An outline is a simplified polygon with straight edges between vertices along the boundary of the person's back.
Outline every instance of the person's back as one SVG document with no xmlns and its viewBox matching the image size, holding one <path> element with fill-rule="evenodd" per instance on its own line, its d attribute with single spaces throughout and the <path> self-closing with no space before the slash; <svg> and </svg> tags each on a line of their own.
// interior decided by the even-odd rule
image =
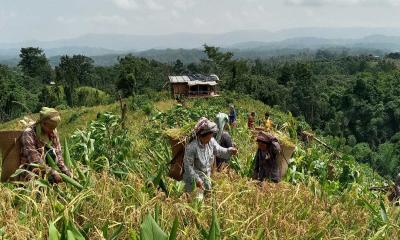
<svg viewBox="0 0 400 240">
<path fill-rule="evenodd" d="M 221 138 L 219 143 L 221 147 L 225 148 L 229 148 L 233 147 L 233 144 L 232 139 L 230 135 L 227 131 L 223 131 Z M 220 171 L 224 164 L 225 165 L 229 163 L 230 158 L 228 158 L 216 157 L 216 161 L 217 169 Z"/>
</svg>

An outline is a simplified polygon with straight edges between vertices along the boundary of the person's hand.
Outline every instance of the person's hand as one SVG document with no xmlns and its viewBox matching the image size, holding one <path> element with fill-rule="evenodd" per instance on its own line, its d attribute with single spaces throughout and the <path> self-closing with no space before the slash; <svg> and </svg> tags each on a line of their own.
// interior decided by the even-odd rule
<svg viewBox="0 0 400 240">
<path fill-rule="evenodd" d="M 58 174 L 60 173 L 54 172 L 52 175 L 54 183 L 58 184 L 58 183 L 62 182 L 62 179 L 60 175 Z"/>
<path fill-rule="evenodd" d="M 238 153 L 238 149 L 236 147 L 232 147 L 231 146 L 230 151 L 232 155 L 236 155 Z"/>
<path fill-rule="evenodd" d="M 196 182 L 196 187 L 200 188 L 200 189 L 204 190 L 204 186 L 202 181 L 198 180 Z"/>
</svg>

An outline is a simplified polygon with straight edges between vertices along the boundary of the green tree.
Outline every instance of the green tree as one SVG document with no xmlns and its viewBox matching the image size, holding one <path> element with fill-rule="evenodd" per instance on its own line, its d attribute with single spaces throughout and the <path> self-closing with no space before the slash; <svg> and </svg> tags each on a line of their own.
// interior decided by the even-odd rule
<svg viewBox="0 0 400 240">
<path fill-rule="evenodd" d="M 138 58 L 131 55 L 127 55 L 119 60 L 119 64 L 117 66 L 119 74 L 116 86 L 118 90 L 122 92 L 126 96 L 138 94 L 142 94 L 146 88 L 156 90 L 160 90 L 166 82 L 167 75 L 170 70 L 164 65 L 154 60 L 150 61 L 144 58 Z"/>
<path fill-rule="evenodd" d="M 21 48 L 19 56 L 21 59 L 18 65 L 20 66 L 22 70 L 25 75 L 34 78 L 38 78 L 44 83 L 49 83 L 52 79 L 52 69 L 42 49 L 31 47 L 26 48 Z"/>
<path fill-rule="evenodd" d="M 81 55 L 75 55 L 71 57 L 65 55 L 60 58 L 60 64 L 56 68 L 56 74 L 57 80 L 63 84 L 67 102 L 68 106 L 73 106 L 73 97 L 76 87 L 80 85 L 89 85 L 92 83 L 93 73 L 94 65 L 93 67 L 94 62 L 91 58 Z"/>
<path fill-rule="evenodd" d="M 185 68 L 183 62 L 179 59 L 177 59 L 174 66 L 173 65 L 173 69 L 172 69 L 174 74 L 178 74 L 179 75 L 184 73 L 185 72 Z"/>
</svg>

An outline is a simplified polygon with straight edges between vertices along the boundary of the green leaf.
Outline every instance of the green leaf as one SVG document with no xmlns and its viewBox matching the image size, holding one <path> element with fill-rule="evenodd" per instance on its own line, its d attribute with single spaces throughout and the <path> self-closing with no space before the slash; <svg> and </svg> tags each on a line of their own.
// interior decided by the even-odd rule
<svg viewBox="0 0 400 240">
<path fill-rule="evenodd" d="M 108 220 L 102 228 L 102 231 L 103 237 L 107 239 L 108 235 L 108 229 L 109 223 Z"/>
<path fill-rule="evenodd" d="M 388 218 L 387 214 L 386 209 L 382 200 L 380 202 L 380 212 L 381 218 L 383 222 L 388 222 Z"/>
<path fill-rule="evenodd" d="M 69 149 L 67 140 L 65 137 L 64 141 L 63 152 L 63 156 L 65 165 L 69 168 L 71 168 L 73 165 L 71 161 Z"/>
<path fill-rule="evenodd" d="M 59 169 L 56 163 L 49 153 L 50 152 L 46 152 L 46 160 L 48 161 L 46 161 L 50 166 L 51 168 L 55 170 L 59 170 Z"/>
<path fill-rule="evenodd" d="M 175 217 L 172 228 L 171 229 L 169 237 L 169 240 L 176 240 L 177 236 L 177 232 L 179 225 L 178 217 Z"/>
<path fill-rule="evenodd" d="M 260 228 L 257 234 L 256 240 L 257 238 L 257 240 L 261 240 L 265 239 L 264 229 Z"/>
<path fill-rule="evenodd" d="M 70 230 L 67 230 L 67 240 L 76 240 L 74 233 Z"/>
<path fill-rule="evenodd" d="M 162 231 L 162 229 L 160 227 L 151 216 L 150 214 L 147 214 L 142 224 L 141 223 L 140 236 L 141 240 L 164 240 L 168 239 L 168 237 L 166 233 Z"/>
<path fill-rule="evenodd" d="M 69 236 L 69 232 L 71 232 L 72 233 L 74 238 L 72 239 L 81 240 L 85 240 L 85 238 L 80 232 L 74 225 L 72 222 L 69 222 L 68 231 L 67 229 L 68 238 Z"/>
<path fill-rule="evenodd" d="M 154 216 L 154 220 L 158 225 L 159 221 L 159 217 L 160 207 L 158 203 L 157 203 L 155 207 Z"/>
<path fill-rule="evenodd" d="M 216 240 L 220 239 L 220 230 L 216 213 L 215 208 L 213 208 L 212 216 L 212 220 L 208 236 L 208 240 Z"/>
<path fill-rule="evenodd" d="M 48 240 L 59 240 L 60 238 L 60 234 L 56 228 L 53 222 L 51 221 L 49 224 L 49 236 Z"/>
<path fill-rule="evenodd" d="M 60 173 L 59 174 L 63 181 L 73 186 L 79 190 L 82 190 L 84 187 L 78 182 L 72 178 L 66 175 L 67 174 Z"/>
<path fill-rule="evenodd" d="M 137 233 L 135 230 L 131 230 L 129 234 L 130 238 L 130 240 L 138 240 Z"/>
<path fill-rule="evenodd" d="M 118 239 L 118 237 L 122 232 L 123 228 L 123 224 L 120 224 L 117 228 L 117 229 L 113 231 L 113 232 L 109 238 L 106 239 L 108 240 L 114 240 Z"/>
</svg>

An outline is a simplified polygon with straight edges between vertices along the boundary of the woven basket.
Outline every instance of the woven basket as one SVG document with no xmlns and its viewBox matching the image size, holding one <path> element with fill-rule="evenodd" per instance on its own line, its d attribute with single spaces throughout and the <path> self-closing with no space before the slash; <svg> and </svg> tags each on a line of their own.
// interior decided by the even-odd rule
<svg viewBox="0 0 400 240">
<path fill-rule="evenodd" d="M 293 153 L 295 149 L 295 146 L 288 146 L 284 144 L 281 144 L 281 151 L 277 159 L 279 164 L 280 170 L 280 174 L 282 179 L 284 177 L 287 171 L 288 167 L 289 160 L 292 156 Z"/>
<path fill-rule="evenodd" d="M 175 139 L 171 137 L 169 137 L 170 144 L 172 149 L 172 154 L 174 158 L 171 162 L 168 176 L 180 182 L 183 178 L 183 174 L 184 170 L 183 167 L 183 163 L 185 147 L 185 143 L 177 139 Z"/>
<path fill-rule="evenodd" d="M 0 131 L 0 149 L 2 157 L 2 161 L 1 180 L 3 182 L 10 180 L 11 175 L 15 173 L 15 171 L 19 168 L 20 164 L 20 160 L 21 144 L 20 137 L 24 131 Z"/>
</svg>

